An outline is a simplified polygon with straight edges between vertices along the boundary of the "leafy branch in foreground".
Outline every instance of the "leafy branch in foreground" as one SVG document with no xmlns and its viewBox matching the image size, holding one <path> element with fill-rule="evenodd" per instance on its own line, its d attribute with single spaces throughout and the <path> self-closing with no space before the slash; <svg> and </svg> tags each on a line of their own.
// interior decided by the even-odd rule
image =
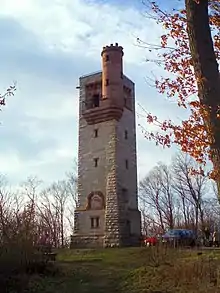
<svg viewBox="0 0 220 293">
<path fill-rule="evenodd" d="M 2 110 L 2 107 L 6 105 L 6 98 L 10 96 L 14 96 L 14 92 L 16 91 L 16 86 L 14 83 L 14 85 L 9 87 L 4 94 L 1 95 L 0 93 L 0 110 Z"/>
<path fill-rule="evenodd" d="M 165 147 L 169 147 L 173 144 L 180 146 L 181 150 L 189 154 L 204 166 L 210 160 L 213 164 L 213 169 L 208 172 L 210 177 L 219 182 L 219 195 L 220 193 L 220 94 L 220 80 L 219 76 L 218 63 L 220 59 L 220 20 L 219 16 L 220 6 L 220 2 L 215 0 L 211 1 L 205 0 L 201 1 L 185 0 L 185 6 L 181 9 L 174 9 L 170 12 L 165 11 L 154 1 L 146 0 L 145 4 L 150 6 L 153 14 L 149 16 L 164 28 L 165 33 L 161 37 L 160 46 L 152 45 L 138 39 L 138 43 L 157 54 L 158 62 L 152 61 L 157 64 L 160 64 L 169 75 L 165 77 L 155 78 L 154 85 L 159 92 L 165 95 L 171 100 L 175 100 L 179 106 L 186 110 L 189 114 L 187 119 L 178 124 L 174 123 L 171 119 L 164 121 L 160 121 L 158 117 L 150 113 L 146 113 L 147 122 L 155 124 L 158 128 L 158 132 L 145 132 L 146 137 Z M 202 167 L 199 172 L 203 172 Z"/>
</svg>

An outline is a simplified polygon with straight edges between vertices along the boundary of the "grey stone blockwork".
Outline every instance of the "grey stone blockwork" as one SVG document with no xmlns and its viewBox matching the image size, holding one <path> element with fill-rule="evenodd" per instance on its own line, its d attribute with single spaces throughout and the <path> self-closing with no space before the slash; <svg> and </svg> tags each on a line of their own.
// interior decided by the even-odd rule
<svg viewBox="0 0 220 293">
<path fill-rule="evenodd" d="M 99 123 L 96 125 L 88 125 L 82 114 L 85 98 L 84 84 L 103 78 L 101 72 L 96 74 L 87 76 L 80 79 L 80 102 L 79 125 L 78 175 L 78 192 L 79 202 L 78 207 L 75 213 L 75 230 L 71 240 L 71 247 L 113 247 L 134 245 L 138 245 L 140 237 L 141 225 L 140 213 L 138 209 L 137 184 L 136 142 L 135 113 L 134 84 L 124 75 L 124 84 L 132 88 L 132 111 L 124 107 L 123 114 L 119 121 L 113 120 Z M 100 191 L 104 196 L 105 204 L 102 210 L 87 210 L 88 200 L 88 195 L 95 191 Z M 90 217 L 99 217 L 100 220 L 99 227 L 91 229 Z M 94 168 L 94 158 L 98 158 L 98 167 Z M 94 129 L 98 129 L 98 137 L 94 139 Z M 126 168 L 126 160 L 128 160 L 128 168 Z M 127 131 L 127 137 L 125 140 L 125 131 Z"/>
<path fill-rule="evenodd" d="M 114 246 L 120 246 L 121 242 L 120 241 L 120 220 L 119 215 L 120 211 L 118 195 L 117 184 L 117 168 L 116 164 L 117 164 L 116 160 L 117 140 L 117 132 L 116 134 L 117 121 L 113 120 L 112 123 L 112 133 L 109 138 L 109 142 L 107 146 L 106 159 L 107 157 L 106 168 L 106 175 L 107 179 L 106 186 L 106 200 L 105 223 L 105 228 L 104 245 L 105 247 Z"/>
</svg>

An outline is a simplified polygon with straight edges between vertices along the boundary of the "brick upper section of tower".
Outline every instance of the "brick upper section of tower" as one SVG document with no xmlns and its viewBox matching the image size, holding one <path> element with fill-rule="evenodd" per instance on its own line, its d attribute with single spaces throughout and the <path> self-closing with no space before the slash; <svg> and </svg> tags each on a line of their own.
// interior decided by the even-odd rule
<svg viewBox="0 0 220 293">
<path fill-rule="evenodd" d="M 111 46 L 104 46 L 102 51 L 101 56 L 103 56 L 103 54 L 108 52 L 111 51 L 117 51 L 122 53 L 122 57 L 124 55 L 123 51 L 123 47 L 118 45 L 118 43 L 115 43 L 115 45 L 111 44 L 109 45 Z"/>
</svg>

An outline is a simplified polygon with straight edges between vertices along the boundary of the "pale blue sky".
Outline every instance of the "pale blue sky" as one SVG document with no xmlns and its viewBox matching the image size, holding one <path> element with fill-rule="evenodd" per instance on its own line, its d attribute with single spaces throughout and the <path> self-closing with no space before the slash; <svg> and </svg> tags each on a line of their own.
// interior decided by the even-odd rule
<svg viewBox="0 0 220 293">
<path fill-rule="evenodd" d="M 17 92 L 15 96 L 9 99 L 0 117 L 2 124 L 0 128 L 1 137 L 0 150 L 0 172 L 8 175 L 10 181 L 15 184 L 31 175 L 36 175 L 46 182 L 62 179 L 66 171 L 71 169 L 73 159 L 77 156 L 78 130 L 78 93 L 76 89 L 79 76 L 93 71 L 100 70 L 100 52 L 103 46 L 117 42 L 124 47 L 124 72 L 136 83 L 137 114 L 142 112 L 138 104 L 162 118 L 180 118 L 180 110 L 172 103 L 167 101 L 165 97 L 158 95 L 155 89 L 149 86 L 145 80 L 146 76 L 150 77 L 152 71 L 157 75 L 162 75 L 163 71 L 144 61 L 146 56 L 151 57 L 150 53 L 140 48 L 135 45 L 135 35 L 150 42 L 158 43 L 162 29 L 150 20 L 145 18 L 141 15 L 142 7 L 138 1 L 126 1 L 126 6 L 117 1 L 100 0 L 96 1 L 76 0 L 0 0 L 1 7 L 0 14 L 0 56 L 1 60 L 0 81 L 0 89 L 2 93 L 15 79 L 17 83 Z M 141 128 L 137 126 L 138 140 L 138 174 L 140 179 L 160 160 L 168 163 L 175 149 L 165 150 L 146 140 L 141 132 Z M 150 129 L 144 118 L 137 117 L 137 122 Z"/>
</svg>

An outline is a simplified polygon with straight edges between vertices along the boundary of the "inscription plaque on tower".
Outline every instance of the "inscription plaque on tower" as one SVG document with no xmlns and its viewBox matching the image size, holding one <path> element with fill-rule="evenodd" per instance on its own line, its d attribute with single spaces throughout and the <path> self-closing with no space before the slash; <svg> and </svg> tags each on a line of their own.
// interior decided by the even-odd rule
<svg viewBox="0 0 220 293">
<path fill-rule="evenodd" d="M 102 194 L 97 192 L 94 192 L 90 194 L 88 198 L 88 202 L 87 209 L 90 210 L 100 210 L 104 209 L 104 201 L 103 196 Z"/>
<path fill-rule="evenodd" d="M 97 194 L 94 194 L 91 199 L 91 201 L 90 205 L 92 210 L 99 210 L 103 208 L 103 201 L 101 197 Z"/>
</svg>

